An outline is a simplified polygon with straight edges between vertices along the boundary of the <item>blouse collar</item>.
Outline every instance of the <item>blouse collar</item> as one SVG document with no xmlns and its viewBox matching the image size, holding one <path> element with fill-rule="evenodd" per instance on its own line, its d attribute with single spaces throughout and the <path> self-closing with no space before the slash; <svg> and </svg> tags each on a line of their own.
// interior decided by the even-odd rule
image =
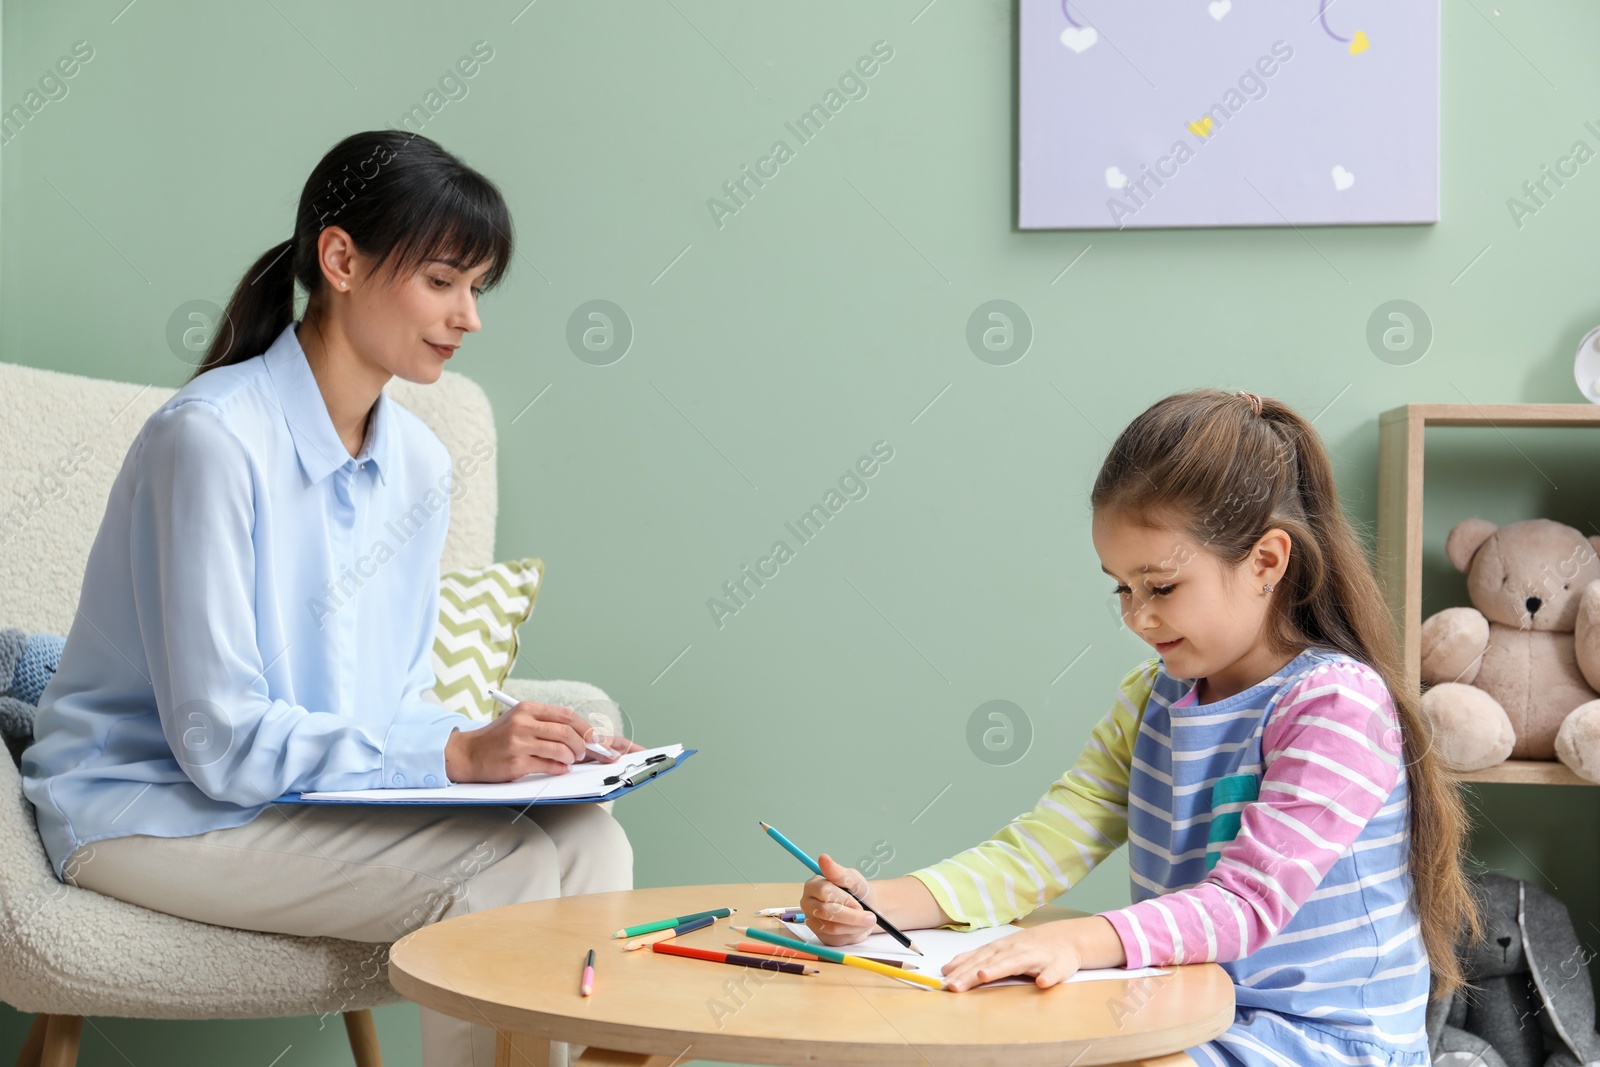
<svg viewBox="0 0 1600 1067">
<path fill-rule="evenodd" d="M 391 401 L 386 392 L 380 392 L 371 414 L 365 441 L 359 455 L 351 457 L 335 428 L 320 390 L 295 331 L 296 323 L 290 322 L 264 354 L 264 361 L 292 438 L 302 468 L 310 483 L 316 483 L 349 463 L 372 463 L 384 483 L 392 462 Z"/>
</svg>

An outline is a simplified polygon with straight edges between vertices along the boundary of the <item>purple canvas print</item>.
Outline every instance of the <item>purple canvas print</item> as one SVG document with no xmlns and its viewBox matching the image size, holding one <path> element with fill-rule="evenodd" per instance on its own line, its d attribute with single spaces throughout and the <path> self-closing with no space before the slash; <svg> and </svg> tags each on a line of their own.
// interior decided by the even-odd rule
<svg viewBox="0 0 1600 1067">
<path fill-rule="evenodd" d="M 1151 6 L 1101 1 L 1022 0 L 1020 34 L 1019 226 L 1024 229 L 1430 223 L 1439 218 L 1439 0 L 1402 3 L 1380 0 L 1195 0 Z"/>
</svg>

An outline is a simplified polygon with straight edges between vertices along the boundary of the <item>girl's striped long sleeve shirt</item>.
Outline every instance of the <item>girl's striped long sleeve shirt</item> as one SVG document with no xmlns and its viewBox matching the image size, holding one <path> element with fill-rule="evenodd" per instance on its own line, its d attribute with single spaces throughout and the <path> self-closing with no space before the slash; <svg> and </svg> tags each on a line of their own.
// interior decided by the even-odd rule
<svg viewBox="0 0 1600 1067">
<path fill-rule="evenodd" d="M 960 930 L 1008 922 L 1061 895 L 1119 845 L 1128 843 L 1132 905 L 1103 913 L 1121 940 L 1130 967 L 1218 961 L 1236 977 L 1239 1023 L 1215 1042 L 1190 1052 L 1202 1063 L 1332 1062 L 1425 1064 L 1424 1018 L 1430 973 L 1411 896 L 1407 830 L 1408 796 L 1397 713 L 1383 681 L 1370 667 L 1336 651 L 1312 647 L 1256 686 L 1212 704 L 1196 704 L 1194 679 L 1173 679 L 1155 657 L 1125 675 L 1112 710 L 1094 726 L 1079 759 L 1034 807 L 981 844 L 915 873 Z M 1311 1042 L 1283 1061 L 1262 1051 Z"/>
</svg>

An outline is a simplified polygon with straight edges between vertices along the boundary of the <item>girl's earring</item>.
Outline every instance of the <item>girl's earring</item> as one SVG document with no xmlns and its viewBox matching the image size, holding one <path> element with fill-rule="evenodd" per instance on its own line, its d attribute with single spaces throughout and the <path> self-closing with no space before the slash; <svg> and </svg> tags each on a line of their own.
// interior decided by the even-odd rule
<svg viewBox="0 0 1600 1067">
<path fill-rule="evenodd" d="M 1270 593 L 1273 588 L 1273 584 L 1263 584 L 1263 591 L 1262 595 L 1264 596 Z"/>
</svg>

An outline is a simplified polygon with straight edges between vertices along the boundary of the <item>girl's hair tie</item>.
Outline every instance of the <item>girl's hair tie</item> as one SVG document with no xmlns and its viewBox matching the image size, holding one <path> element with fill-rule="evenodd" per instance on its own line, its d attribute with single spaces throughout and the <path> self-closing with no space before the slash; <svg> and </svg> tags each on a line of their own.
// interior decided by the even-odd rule
<svg viewBox="0 0 1600 1067">
<path fill-rule="evenodd" d="M 1243 391 L 1239 391 L 1238 395 L 1247 398 L 1251 403 L 1254 414 L 1259 417 L 1262 414 L 1263 404 L 1262 398 L 1255 394 Z"/>
</svg>

